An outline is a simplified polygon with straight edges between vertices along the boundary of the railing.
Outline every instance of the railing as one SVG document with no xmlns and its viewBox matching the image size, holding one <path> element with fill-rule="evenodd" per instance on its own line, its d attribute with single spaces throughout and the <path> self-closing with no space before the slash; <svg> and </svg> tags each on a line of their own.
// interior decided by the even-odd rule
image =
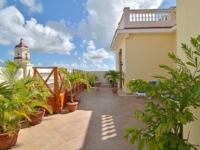
<svg viewBox="0 0 200 150">
<path fill-rule="evenodd" d="M 129 6 L 128 8 L 124 8 L 124 12 L 118 25 L 118 29 L 134 28 L 153 27 L 168 27 L 176 25 L 176 7 L 172 7 L 168 9 L 146 9 L 130 10 Z"/>
<path fill-rule="evenodd" d="M 67 103 L 67 101 L 70 101 L 71 97 L 70 92 L 62 83 L 64 76 L 60 71 L 59 67 L 33 67 L 34 73 L 34 77 L 38 77 L 41 78 L 51 94 L 51 95 L 48 99 L 48 104 L 52 106 L 53 110 L 54 113 L 58 113 L 63 109 L 64 109 Z M 75 98 L 84 88 L 83 83 L 77 83 L 74 85 L 73 92 L 73 98 Z M 72 71 L 76 71 L 78 70 L 74 70 Z M 82 72 L 84 71 L 79 70 Z"/>
<path fill-rule="evenodd" d="M 63 84 L 62 83 L 63 76 L 61 74 L 58 67 L 33 67 L 34 72 L 34 76 L 36 77 L 40 77 L 43 81 L 44 83 L 47 87 L 52 96 L 50 97 L 49 98 L 49 104 L 51 104 L 53 109 L 53 112 L 56 113 L 60 112 L 61 110 L 62 105 L 61 107 L 62 100 L 65 104 L 64 99 L 64 92 L 63 96 L 59 94 L 61 94 L 64 88 Z"/>
<path fill-rule="evenodd" d="M 14 59 L 21 59 L 26 60 L 30 60 L 30 59 L 25 57 L 21 57 L 17 56 L 19 57 L 14 57 Z"/>
</svg>

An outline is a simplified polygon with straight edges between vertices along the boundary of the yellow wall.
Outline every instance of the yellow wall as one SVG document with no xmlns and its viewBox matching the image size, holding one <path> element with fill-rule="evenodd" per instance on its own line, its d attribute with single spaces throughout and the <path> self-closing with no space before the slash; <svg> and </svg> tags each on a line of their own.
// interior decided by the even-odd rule
<svg viewBox="0 0 200 150">
<path fill-rule="evenodd" d="M 135 78 L 139 78 L 147 81 L 154 80 L 156 80 L 150 76 L 157 75 L 168 76 L 167 72 L 157 66 L 163 64 L 171 66 L 173 65 L 172 61 L 168 58 L 167 53 L 175 51 L 175 42 L 176 37 L 175 33 L 172 34 L 130 34 L 129 38 L 126 39 L 126 82 L 127 82 Z M 126 90 L 127 94 L 130 91 Z"/>
<path fill-rule="evenodd" d="M 192 1 L 184 0 L 177 0 L 177 55 L 185 60 L 185 57 L 181 49 L 181 43 L 189 44 L 191 42 L 189 42 L 191 37 L 198 37 L 196 36 L 200 34 L 200 10 L 199 8 L 200 4 L 200 0 L 190 0 Z M 184 136 L 186 139 L 189 131 L 190 131 L 189 143 L 190 142 L 194 144 L 200 145 L 200 108 L 196 109 L 198 110 L 192 110 L 195 116 L 198 120 L 186 126 L 184 126 Z M 200 147 L 197 148 L 200 150 Z"/>
<path fill-rule="evenodd" d="M 191 37 L 197 37 L 198 34 L 200 34 L 200 10 L 199 8 L 200 4 L 200 0 L 190 0 L 192 1 L 177 0 L 177 38 L 177 53 L 180 57 L 184 58 L 181 48 L 181 43 L 185 43 L 187 44 L 191 43 L 189 42 Z"/>
</svg>

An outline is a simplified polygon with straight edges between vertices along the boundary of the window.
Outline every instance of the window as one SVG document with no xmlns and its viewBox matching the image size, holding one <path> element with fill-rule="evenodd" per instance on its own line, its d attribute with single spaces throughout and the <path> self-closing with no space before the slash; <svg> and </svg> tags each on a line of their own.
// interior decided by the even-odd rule
<svg viewBox="0 0 200 150">
<path fill-rule="evenodd" d="M 28 56 L 26 52 L 25 55 L 25 59 L 28 59 Z"/>
</svg>

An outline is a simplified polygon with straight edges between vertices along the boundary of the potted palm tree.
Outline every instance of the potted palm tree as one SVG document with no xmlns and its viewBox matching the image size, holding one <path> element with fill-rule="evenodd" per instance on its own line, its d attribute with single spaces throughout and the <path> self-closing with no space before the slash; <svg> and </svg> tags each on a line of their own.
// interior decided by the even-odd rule
<svg viewBox="0 0 200 150">
<path fill-rule="evenodd" d="M 6 149 L 16 144 L 19 130 L 20 130 L 20 123 L 23 118 L 30 120 L 29 115 L 32 114 L 37 106 L 45 107 L 48 105 L 38 100 L 33 100 L 33 98 L 40 94 L 40 91 L 36 88 L 30 91 L 27 89 L 26 85 L 30 84 L 34 84 L 35 79 L 31 78 L 20 78 L 22 74 L 22 70 L 19 68 L 21 68 L 23 64 L 16 64 L 10 60 L 6 60 L 3 64 L 3 66 L 0 73 L 0 79 L 5 82 L 0 82 L 0 135 L 0 149 Z"/>
<path fill-rule="evenodd" d="M 87 78 L 89 83 L 93 88 L 95 86 L 95 82 L 99 79 L 98 78 L 95 74 L 89 73 L 88 72 Z"/>
<path fill-rule="evenodd" d="M 85 84 L 87 88 L 88 91 L 90 91 L 90 87 L 91 87 L 85 75 L 78 71 L 77 71 L 73 73 L 70 72 L 65 69 L 61 68 L 61 71 L 64 75 L 63 81 L 62 81 L 64 85 L 70 92 L 70 96 L 71 96 L 70 102 L 67 103 L 68 108 L 70 112 L 72 112 L 76 110 L 77 108 L 78 102 L 75 102 L 73 99 L 73 84 L 74 86 L 76 82 L 81 82 Z"/>
<path fill-rule="evenodd" d="M 123 75 L 124 74 L 120 71 L 110 70 L 104 74 L 104 78 L 106 78 L 108 82 L 110 82 L 112 87 L 112 91 L 115 95 L 118 91 L 118 89 L 117 85 L 119 80 L 123 80 L 122 81 L 124 80 Z"/>
<path fill-rule="evenodd" d="M 33 110 L 33 111 L 29 116 L 31 120 L 30 124 L 32 125 L 36 125 L 41 123 L 45 114 L 46 110 L 51 114 L 52 114 L 52 107 L 49 105 L 47 105 L 48 97 L 50 94 L 48 89 L 44 84 L 44 83 L 41 79 L 37 78 L 36 78 L 34 82 L 34 84 L 30 83 L 25 86 L 26 87 L 28 91 L 32 91 L 37 90 L 38 92 L 38 93 L 34 95 L 36 96 L 32 96 L 31 100 L 35 101 L 39 101 L 40 103 L 40 105 L 36 106 Z"/>
</svg>

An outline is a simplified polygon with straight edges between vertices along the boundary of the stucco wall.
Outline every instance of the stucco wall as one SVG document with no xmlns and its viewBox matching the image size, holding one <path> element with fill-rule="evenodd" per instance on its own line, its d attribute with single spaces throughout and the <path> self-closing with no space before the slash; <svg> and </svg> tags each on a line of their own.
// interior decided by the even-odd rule
<svg viewBox="0 0 200 150">
<path fill-rule="evenodd" d="M 191 43 L 189 42 L 191 37 L 197 37 L 198 34 L 200 34 L 200 20 L 199 16 L 200 12 L 199 5 L 200 7 L 200 1 L 198 0 L 185 1 L 183 0 L 177 0 L 177 55 L 185 60 L 186 60 L 184 55 L 181 49 L 181 43 L 185 43 L 187 44 Z M 184 126 L 184 137 L 187 138 L 189 130 L 190 132 L 189 141 L 194 144 L 200 145 L 200 130 L 199 132 L 200 126 L 200 108 L 196 109 L 198 110 L 192 110 L 195 116 L 195 117 L 199 120 L 186 126 Z M 197 148 L 200 150 L 200 147 Z"/>
<path fill-rule="evenodd" d="M 172 66 L 172 61 L 168 58 L 167 53 L 169 52 L 173 52 L 175 47 L 174 45 L 175 43 L 174 41 L 176 37 L 175 33 L 172 34 L 133 34 L 129 36 L 130 37 L 126 39 L 126 64 L 127 62 L 126 71 L 126 80 L 127 82 L 135 78 L 138 78 L 146 80 L 146 81 L 155 80 L 152 76 L 155 75 L 159 75 L 166 76 L 167 78 L 168 75 L 166 71 L 158 67 L 158 65 L 163 64 L 167 65 Z M 126 92 L 130 92 L 127 89 Z"/>
<path fill-rule="evenodd" d="M 88 71 L 93 74 L 94 74 L 98 77 L 98 81 L 101 81 L 103 85 L 104 84 L 108 84 L 106 80 L 105 78 L 104 80 L 104 74 L 107 72 L 105 71 Z"/>
</svg>

